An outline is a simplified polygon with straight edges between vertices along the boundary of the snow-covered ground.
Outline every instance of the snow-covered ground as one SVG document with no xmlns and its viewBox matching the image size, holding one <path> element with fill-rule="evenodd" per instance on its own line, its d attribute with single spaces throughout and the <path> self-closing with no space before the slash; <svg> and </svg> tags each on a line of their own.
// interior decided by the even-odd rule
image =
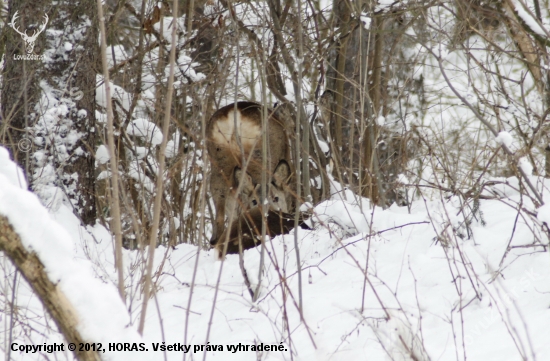
<svg viewBox="0 0 550 361">
<path fill-rule="evenodd" d="M 548 241 L 536 220 L 533 205 L 518 193 L 516 179 L 494 179 L 495 186 L 487 187 L 479 204 L 466 204 L 457 197 L 446 194 L 415 200 L 410 207 L 372 208 L 366 199 L 358 200 L 349 191 L 336 193 L 331 199 L 317 206 L 313 231 L 299 230 L 298 237 L 301 261 L 303 315 L 299 311 L 299 281 L 293 235 L 277 237 L 268 243 L 258 302 L 252 302 L 236 255 L 229 255 L 224 262 L 219 261 L 214 251 L 198 251 L 197 247 L 182 244 L 173 249 L 157 248 L 156 253 L 156 294 L 149 305 L 143 339 L 136 333 L 141 303 L 139 273 L 135 267 L 143 257 L 139 252 L 125 252 L 128 292 L 128 314 L 116 291 L 110 236 L 103 227 L 83 228 L 65 203 L 51 213 L 41 206 L 37 198 L 19 186 L 16 167 L 7 157 L 7 152 L 0 148 L 0 214 L 5 215 L 20 234 L 25 245 L 39 254 L 52 278 L 67 295 L 81 316 L 80 330 L 90 342 L 100 342 L 108 350 L 108 343 L 141 342 L 148 351 L 103 353 L 105 359 L 183 360 L 184 351 L 161 351 L 160 345 L 191 345 L 186 360 L 211 359 L 230 360 L 409 360 L 412 352 L 418 360 L 550 360 L 547 328 L 550 323 L 550 257 L 540 244 Z M 44 310 L 23 281 L 18 281 L 16 297 L 17 311 L 11 341 L 23 345 L 63 342 L 55 327 L 44 315 Z M 258 248 L 244 252 L 244 268 L 253 287 L 257 286 L 260 252 Z M 72 359 L 68 352 L 28 354 L 11 351 L 12 360 Z M 11 318 L 8 305 L 4 304 L 2 317 L 3 329 L 0 339 L 4 360 L 7 351 Z M 2 255 L 2 290 L 5 300 L 13 284 L 13 268 Z M 251 345 L 276 345 L 277 351 L 251 351 Z M 219 351 L 195 352 L 202 344 Z M 232 348 L 240 344 L 250 347 L 248 351 Z"/>
</svg>

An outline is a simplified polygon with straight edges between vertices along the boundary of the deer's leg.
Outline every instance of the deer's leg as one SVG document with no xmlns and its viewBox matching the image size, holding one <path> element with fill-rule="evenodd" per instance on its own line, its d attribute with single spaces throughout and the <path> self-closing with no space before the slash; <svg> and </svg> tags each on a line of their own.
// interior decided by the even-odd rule
<svg viewBox="0 0 550 361">
<path fill-rule="evenodd" d="M 223 178 L 222 174 L 217 172 L 211 174 L 210 187 L 212 196 L 214 200 L 215 210 L 215 216 L 214 221 L 212 225 L 213 230 L 212 235 L 210 242 L 211 245 L 215 245 L 218 241 L 219 235 L 223 232 L 224 228 L 225 218 L 225 210 L 227 194 L 227 186 Z"/>
</svg>

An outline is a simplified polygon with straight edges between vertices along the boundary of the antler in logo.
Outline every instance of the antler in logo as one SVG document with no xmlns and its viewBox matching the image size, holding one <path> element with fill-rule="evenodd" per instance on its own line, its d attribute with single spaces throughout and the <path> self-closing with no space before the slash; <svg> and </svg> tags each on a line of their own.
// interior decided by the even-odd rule
<svg viewBox="0 0 550 361">
<path fill-rule="evenodd" d="M 12 17 L 11 23 L 8 24 L 18 33 L 20 34 L 22 38 L 25 42 L 25 46 L 27 54 L 32 54 L 34 48 L 35 42 L 40 33 L 44 30 L 49 20 L 47 14 L 45 14 L 45 20 L 38 30 L 35 30 L 31 37 L 24 32 L 19 31 L 18 27 L 16 27 L 15 23 L 18 17 L 18 10 Z"/>
</svg>

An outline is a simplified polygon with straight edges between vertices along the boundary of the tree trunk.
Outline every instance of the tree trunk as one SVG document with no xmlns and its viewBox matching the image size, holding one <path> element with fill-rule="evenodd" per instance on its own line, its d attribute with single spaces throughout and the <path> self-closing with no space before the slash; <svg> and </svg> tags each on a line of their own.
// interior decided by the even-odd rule
<svg viewBox="0 0 550 361">
<path fill-rule="evenodd" d="M 4 30 L 5 38 L 5 62 L 3 74 L 1 102 L 2 108 L 2 116 L 0 128 L 0 142 L 5 145 L 11 151 L 13 158 L 23 169 L 26 177 L 30 179 L 31 166 L 30 161 L 34 147 L 33 136 L 29 129 L 34 123 L 38 116 L 35 112 L 35 106 L 40 96 L 39 80 L 43 62 L 33 55 L 43 55 L 46 36 L 43 31 L 36 39 L 33 50 L 27 47 L 23 38 L 16 30 L 7 26 Z M 50 6 L 50 0 L 29 1 L 25 0 L 13 0 L 8 2 L 8 17 L 10 21 L 15 20 L 13 26 L 21 32 L 31 34 L 43 24 L 46 11 Z M 28 54 L 33 56 L 33 60 L 25 60 L 20 58 Z"/>
<path fill-rule="evenodd" d="M 48 174 L 48 185 L 61 186 L 85 225 L 95 223 L 96 215 L 94 161 L 95 137 L 95 102 L 97 46 L 97 17 L 93 0 L 86 0 L 76 3 L 69 1 L 59 2 L 53 8 L 50 1 L 26 1 L 14 0 L 9 3 L 8 15 L 12 20 L 17 11 L 18 16 L 14 26 L 28 34 L 43 29 L 32 50 L 33 58 L 27 61 L 19 58 L 28 52 L 21 35 L 11 28 L 6 29 L 5 65 L 3 76 L 2 99 L 2 124 L 0 128 L 0 141 L 8 146 L 17 162 L 24 170 L 31 189 L 36 190 L 37 180 L 44 186 L 43 171 L 50 165 L 55 175 Z M 43 97 L 41 86 L 48 92 L 49 97 Z"/>
<path fill-rule="evenodd" d="M 90 340 L 85 340 L 77 329 L 78 321 L 78 316 L 76 311 L 54 282 L 49 279 L 44 266 L 35 253 L 30 253 L 23 245 L 20 238 L 11 225 L 6 217 L 0 215 L 0 248 L 8 257 L 25 279 L 39 298 L 45 308 L 53 319 L 60 331 L 68 342 L 78 345 Z M 76 358 L 83 361 L 96 361 L 100 360 L 99 354 L 92 351 L 79 351 L 78 347 L 73 352 Z"/>
<path fill-rule="evenodd" d="M 95 148 L 96 144 L 95 121 L 96 102 L 95 98 L 96 90 L 96 74 L 98 74 L 98 43 L 97 6 L 94 0 L 84 0 L 78 2 L 66 1 L 55 7 L 57 11 L 52 19 L 52 29 L 64 31 L 64 38 L 59 45 L 62 47 L 71 42 L 84 30 L 83 37 L 77 44 L 73 43 L 73 51 L 68 52 L 68 59 L 59 58 L 51 68 L 55 67 L 55 75 L 63 79 L 62 84 L 52 76 L 50 85 L 57 87 L 62 91 L 66 89 L 74 105 L 67 116 L 72 120 L 74 128 L 81 136 L 74 146 L 70 161 L 63 171 L 64 175 L 63 182 L 68 192 L 70 198 L 84 224 L 93 225 L 97 217 L 96 209 L 95 174 Z M 69 29 L 66 24 L 73 24 Z M 87 19 L 91 23 L 86 26 Z M 77 174 L 77 178 L 69 175 Z"/>
<path fill-rule="evenodd" d="M 381 88 L 383 87 L 382 76 L 382 61 L 384 36 L 383 35 L 383 17 L 380 15 L 374 17 L 371 30 L 374 38 L 374 49 L 370 68 L 372 72 L 372 81 L 369 88 L 370 99 L 372 99 L 373 114 L 368 120 L 362 139 L 363 143 L 362 162 L 363 176 L 361 180 L 361 194 L 376 203 L 384 203 L 384 200 L 379 198 L 382 194 L 379 190 L 380 178 L 376 148 L 379 132 L 376 119 L 382 112 Z"/>
</svg>

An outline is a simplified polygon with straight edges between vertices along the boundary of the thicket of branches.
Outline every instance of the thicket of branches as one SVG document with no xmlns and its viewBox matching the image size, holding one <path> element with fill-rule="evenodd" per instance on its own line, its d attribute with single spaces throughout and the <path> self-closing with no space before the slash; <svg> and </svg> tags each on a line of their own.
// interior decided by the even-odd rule
<svg viewBox="0 0 550 361">
<path fill-rule="evenodd" d="M 94 2 L 11 1 L 3 9 L 2 45 L 3 59 L 1 143 L 9 148 L 26 173 L 31 189 L 52 209 L 67 200 L 85 224 L 93 225 L 97 220 L 119 236 L 116 258 L 121 259 L 120 247 L 143 250 L 149 243 L 174 247 L 183 242 L 207 249 L 213 214 L 207 183 L 210 170 L 205 147 L 205 123 L 218 107 L 240 100 L 253 100 L 291 115 L 299 125 L 288 133 L 297 135 L 299 147 L 294 147 L 301 202 L 315 204 L 332 197 L 329 180 L 340 182 L 343 186 L 381 206 L 409 206 L 416 199 L 434 199 L 458 196 L 463 217 L 458 227 L 449 219 L 434 220 L 441 243 L 448 246 L 457 237 L 468 237 L 470 222 L 483 220 L 478 201 L 507 177 L 515 177 L 528 205 L 515 203 L 519 215 L 531 219 L 542 202 L 542 189 L 533 176 L 550 175 L 550 164 L 547 116 L 550 103 L 547 19 L 549 15 L 549 1 L 416 0 L 389 2 L 361 0 L 245 1 L 179 1 L 177 14 L 172 3 L 151 1 L 108 1 L 104 4 L 106 69 L 112 85 L 110 105 L 104 95 L 106 74 L 102 67 L 97 9 Z M 44 35 L 38 39 L 35 52 L 46 55 L 45 62 L 20 62 L 12 57 L 25 51 L 20 36 L 7 25 L 17 10 L 29 31 L 46 12 L 51 20 Z M 139 298 L 142 284 L 119 277 L 119 289 L 130 305 Z M 548 239 L 534 228 L 533 248 L 546 247 Z M 130 279 L 146 273 L 145 254 Z M 23 139 L 31 139 L 31 149 L 21 149 Z M 117 164 L 118 181 L 114 178 L 112 165 Z M 118 199 L 120 211 L 115 211 L 113 197 Z M 111 120 L 113 143 L 108 139 Z M 177 23 L 175 43 L 171 33 Z M 175 73 L 170 81 L 171 63 Z"/>
<path fill-rule="evenodd" d="M 412 1 L 381 5 L 369 1 L 324 3 L 312 1 L 300 2 L 182 2 L 178 17 L 174 90 L 168 141 L 160 243 L 173 245 L 183 242 L 201 244 L 198 213 L 209 217 L 210 209 L 198 212 L 202 183 L 208 177 L 208 164 L 203 150 L 202 125 L 219 106 L 238 100 L 252 100 L 268 105 L 290 103 L 289 112 L 302 121 L 300 158 L 311 157 L 316 166 L 301 168 L 317 190 L 319 173 L 324 173 L 329 157 L 334 164 L 331 175 L 357 193 L 372 198 L 378 205 L 407 204 L 409 195 L 401 185 L 430 185 L 436 173 L 445 178 L 451 191 L 475 186 L 473 172 L 512 175 L 514 166 L 494 153 L 495 145 L 486 141 L 486 129 L 462 132 L 477 119 L 465 115 L 464 107 L 457 107 L 457 120 L 438 130 L 426 115 L 430 107 L 450 107 L 457 94 L 444 90 L 463 74 L 468 81 L 457 89 L 497 131 L 511 131 L 520 143 L 518 155 L 524 155 L 537 174 L 544 174 L 546 87 L 546 38 L 537 25 L 547 9 L 536 2 L 522 6 L 506 2 L 456 2 Z M 89 40 L 74 36 L 55 15 L 64 12 L 55 12 L 48 31 L 37 49 L 49 52 L 49 62 L 27 64 L 26 73 L 19 74 L 21 63 L 5 57 L 5 79 L 24 79 L 20 82 L 4 81 L 2 137 L 31 177 L 31 187 L 39 192 L 52 184 L 69 197 L 85 223 L 104 222 L 111 215 L 107 169 L 105 105 L 99 47 L 85 43 L 85 56 L 64 48 Z M 152 220 L 151 203 L 166 100 L 171 28 L 174 20 L 170 3 L 143 2 L 108 2 L 106 6 L 107 58 L 112 89 L 116 152 L 119 163 L 123 237 L 128 248 L 142 245 Z M 22 52 L 20 36 L 4 26 L 6 56 Z M 446 74 L 449 79 L 439 90 L 425 87 L 426 68 L 436 78 Z M 35 74 L 42 74 L 53 91 L 56 108 L 39 97 L 46 90 Z M 95 6 L 83 3 L 70 9 L 77 17 L 79 12 L 91 15 L 90 20 L 95 24 Z M 81 109 L 88 111 L 85 126 L 76 118 L 64 124 L 60 119 Z M 7 24 L 15 12 L 29 7 L 14 1 L 4 14 Z M 22 137 L 33 138 L 32 151 L 23 152 L 16 146 Z M 71 169 L 82 156 L 88 161 L 78 168 L 78 180 L 70 180 Z M 33 13 L 54 11 L 47 2 L 42 2 Z M 97 77 L 97 82 L 98 114 L 93 96 L 96 91 L 89 79 Z M 86 38 L 96 38 L 97 26 L 89 26 Z M 53 25 L 64 29 L 61 38 L 54 38 Z M 312 199 L 315 203 L 330 196 L 326 190 Z M 65 114 L 47 114 L 64 103 Z M 304 201 L 311 192 L 310 182 L 304 182 Z M 84 172 L 91 171 L 96 182 L 85 181 Z M 45 202 L 51 201 L 51 192 L 44 192 Z M 530 24 L 517 13 L 530 15 Z M 75 84 L 86 74 L 85 84 Z M 433 157 L 437 164 L 426 161 Z"/>
</svg>

